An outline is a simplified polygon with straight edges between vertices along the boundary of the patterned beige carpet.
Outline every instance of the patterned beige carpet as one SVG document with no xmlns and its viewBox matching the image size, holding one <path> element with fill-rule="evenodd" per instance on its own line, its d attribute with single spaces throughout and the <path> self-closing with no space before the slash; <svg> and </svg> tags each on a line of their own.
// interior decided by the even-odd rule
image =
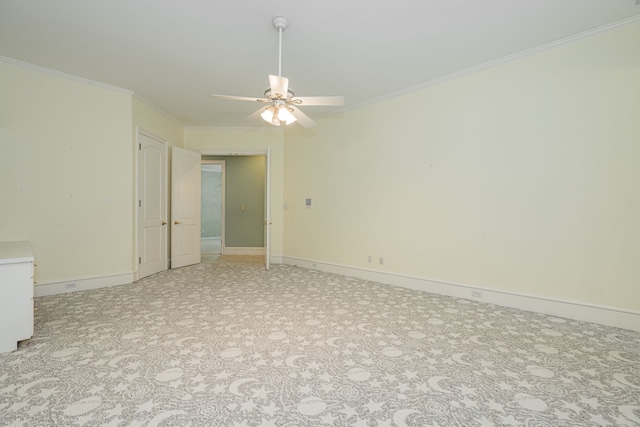
<svg viewBox="0 0 640 427">
<path fill-rule="evenodd" d="M 0 355 L 0 425 L 23 426 L 77 425 L 98 426 L 314 426 L 318 425 L 389 426 L 640 426 L 640 333 L 429 294 L 295 267 L 275 265 L 268 273 L 257 263 L 224 256 L 211 263 L 161 273 L 130 285 L 37 299 L 35 336 L 16 352 Z"/>
</svg>

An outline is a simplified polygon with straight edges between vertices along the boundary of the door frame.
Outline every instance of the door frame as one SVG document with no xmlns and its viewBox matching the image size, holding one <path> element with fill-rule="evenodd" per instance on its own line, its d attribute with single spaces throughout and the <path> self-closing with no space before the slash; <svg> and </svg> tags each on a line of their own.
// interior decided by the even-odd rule
<svg viewBox="0 0 640 427">
<path fill-rule="evenodd" d="M 163 144 L 164 148 L 164 157 L 163 174 L 165 182 L 160 184 L 163 185 L 164 209 L 164 214 L 165 218 L 169 219 L 169 207 L 168 184 L 169 184 L 168 169 L 169 162 L 168 155 L 168 141 L 146 130 L 138 125 L 136 125 L 136 135 L 134 143 L 135 159 L 135 171 L 134 198 L 133 202 L 135 209 L 135 221 L 133 265 L 135 266 L 133 278 L 136 282 L 139 278 L 139 264 L 140 254 L 139 243 L 140 223 L 141 219 L 140 214 L 139 203 L 140 167 L 139 169 L 140 145 L 140 135 L 143 135 L 156 141 Z M 168 270 L 169 266 L 169 243 L 170 233 L 168 229 L 164 237 L 165 252 L 164 270 Z"/>
<path fill-rule="evenodd" d="M 226 160 L 201 160 L 201 165 L 220 165 L 222 169 L 221 174 L 221 211 L 220 215 L 221 221 L 221 251 L 220 255 L 224 255 L 225 243 L 225 218 L 226 196 L 225 180 L 226 180 Z M 202 199 L 201 202 L 202 205 Z"/>
<path fill-rule="evenodd" d="M 195 150 L 202 155 L 221 156 L 258 156 L 265 157 L 266 162 L 270 165 L 271 157 L 271 147 L 268 147 L 263 150 L 232 151 L 226 150 Z M 265 220 L 267 217 L 270 221 L 265 221 L 265 227 L 271 227 L 271 216 L 270 212 L 271 202 L 270 179 L 270 167 L 265 168 L 265 185 L 268 187 L 265 190 L 265 209 L 268 207 L 269 212 L 265 211 Z M 269 238 L 264 241 L 265 267 L 268 271 L 271 261 L 270 246 L 270 232 L 268 232 Z"/>
<path fill-rule="evenodd" d="M 271 237 L 271 224 L 272 226 L 271 217 L 271 148 L 267 146 L 267 151 L 265 157 L 265 201 L 263 229 L 264 237 L 264 262 L 266 270 L 270 270 L 271 258 L 271 247 L 270 243 Z"/>
</svg>

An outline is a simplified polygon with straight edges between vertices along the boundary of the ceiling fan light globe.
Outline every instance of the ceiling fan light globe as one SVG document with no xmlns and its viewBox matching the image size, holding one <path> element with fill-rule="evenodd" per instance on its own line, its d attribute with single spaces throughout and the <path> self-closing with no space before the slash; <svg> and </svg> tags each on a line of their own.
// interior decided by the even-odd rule
<svg viewBox="0 0 640 427">
<path fill-rule="evenodd" d="M 291 114 L 290 113 L 290 117 L 286 119 L 285 124 L 288 125 L 293 123 L 297 121 L 297 118 Z"/>
<path fill-rule="evenodd" d="M 287 125 L 296 122 L 297 118 L 294 115 L 289 109 L 286 105 L 281 105 L 278 109 L 278 114 L 277 116 L 280 121 L 285 123 Z"/>
<path fill-rule="evenodd" d="M 284 105 L 280 105 L 278 109 L 278 113 L 277 115 L 279 120 L 284 121 L 286 121 L 291 115 L 291 114 Z"/>
<path fill-rule="evenodd" d="M 274 118 L 275 109 L 272 107 L 268 107 L 259 115 L 268 123 L 272 123 L 272 122 Z"/>
</svg>

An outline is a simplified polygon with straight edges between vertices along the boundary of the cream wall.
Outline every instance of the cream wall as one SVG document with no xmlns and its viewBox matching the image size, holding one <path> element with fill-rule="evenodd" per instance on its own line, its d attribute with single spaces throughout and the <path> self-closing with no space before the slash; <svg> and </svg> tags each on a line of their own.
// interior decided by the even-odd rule
<svg viewBox="0 0 640 427">
<path fill-rule="evenodd" d="M 2 197 L 0 212 L 0 241 L 27 240 L 31 243 L 37 264 L 35 279 L 40 284 L 93 277 L 131 274 L 133 256 L 131 243 L 133 202 L 132 138 L 132 107 L 131 94 L 69 79 L 6 62 L 0 61 L 0 144 L 2 151 L 0 158 L 0 193 Z"/>
<path fill-rule="evenodd" d="M 133 96 L 133 107 L 134 141 L 136 136 L 137 128 L 138 127 L 168 142 L 170 146 L 184 147 L 184 126 L 167 115 L 160 112 L 152 106 L 136 96 Z"/>
<path fill-rule="evenodd" d="M 315 130 L 287 132 L 285 140 L 285 216 L 284 245 L 286 257 L 473 286 L 551 299 L 640 311 L 640 94 L 640 24 L 635 24 L 550 49 L 434 86 L 321 121 Z M 312 198 L 312 208 L 304 207 L 305 198 Z"/>
<path fill-rule="evenodd" d="M 42 284 L 121 275 L 114 283 L 125 283 L 135 270 L 135 130 L 137 125 L 176 146 L 216 154 L 263 152 L 271 146 L 272 183 L 272 257 L 308 260 L 376 272 L 431 279 L 544 298 L 639 311 L 640 174 L 637 165 L 640 152 L 640 86 L 637 82 L 640 74 L 640 25 L 636 24 L 548 50 L 422 90 L 324 120 L 312 131 L 298 128 L 253 130 L 186 128 L 126 92 L 93 85 L 0 61 L 0 195 L 0 240 L 30 240 L 37 260 L 36 280 Z M 312 198 L 312 208 L 304 207 L 305 198 Z"/>
<path fill-rule="evenodd" d="M 185 148 L 194 151 L 199 151 L 205 154 L 234 155 L 264 153 L 269 146 L 271 150 L 271 244 L 271 252 L 272 262 L 280 261 L 284 251 L 283 242 L 283 231 L 284 227 L 283 220 L 283 174 L 284 168 L 283 159 L 283 132 L 277 128 L 251 129 L 221 129 L 199 128 L 186 128 L 185 133 Z"/>
</svg>

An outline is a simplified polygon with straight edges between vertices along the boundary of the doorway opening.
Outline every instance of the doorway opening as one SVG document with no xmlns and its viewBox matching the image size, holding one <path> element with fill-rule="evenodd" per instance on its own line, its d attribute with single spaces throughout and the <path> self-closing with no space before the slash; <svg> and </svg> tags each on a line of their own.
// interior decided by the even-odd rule
<svg viewBox="0 0 640 427">
<path fill-rule="evenodd" d="M 201 255 L 202 262 L 213 262 L 223 253 L 224 243 L 225 217 L 225 181 L 226 169 L 224 160 L 202 160 L 201 165 Z"/>
<path fill-rule="evenodd" d="M 221 181 L 222 193 L 221 209 L 220 254 L 211 254 L 217 258 L 223 253 L 225 257 L 236 256 L 251 257 L 262 261 L 269 270 L 269 236 L 268 232 L 270 227 L 269 202 L 269 149 L 267 152 L 249 153 L 220 153 L 202 152 L 202 164 L 206 166 L 218 162 L 222 162 L 222 177 Z M 203 261 L 205 261 L 205 252 L 217 251 L 215 233 L 207 233 L 204 223 L 208 214 L 203 210 L 202 216 L 203 220 Z M 202 206 L 204 210 L 208 203 L 205 184 L 203 184 Z M 203 173 L 203 183 L 209 178 Z"/>
</svg>

